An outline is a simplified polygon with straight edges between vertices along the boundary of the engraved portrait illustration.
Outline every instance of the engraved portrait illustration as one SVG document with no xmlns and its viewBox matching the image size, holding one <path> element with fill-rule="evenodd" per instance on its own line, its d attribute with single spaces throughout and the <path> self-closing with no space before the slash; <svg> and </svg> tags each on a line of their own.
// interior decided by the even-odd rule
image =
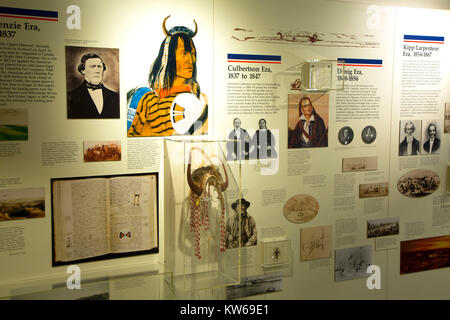
<svg viewBox="0 0 450 320">
<path fill-rule="evenodd" d="M 67 119 L 120 119 L 119 79 L 119 50 L 110 48 L 77 47 L 71 46 L 65 46 L 66 64 L 67 104 Z"/>
<path fill-rule="evenodd" d="M 399 130 L 399 137 L 400 141 L 399 146 L 399 156 L 412 156 L 419 155 L 421 148 L 421 120 L 404 120 L 400 121 Z"/>
</svg>

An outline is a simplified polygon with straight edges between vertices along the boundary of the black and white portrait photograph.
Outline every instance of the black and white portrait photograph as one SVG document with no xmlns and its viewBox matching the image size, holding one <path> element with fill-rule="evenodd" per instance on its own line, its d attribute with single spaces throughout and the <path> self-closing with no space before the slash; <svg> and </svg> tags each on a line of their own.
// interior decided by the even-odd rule
<svg viewBox="0 0 450 320">
<path fill-rule="evenodd" d="M 399 126 L 399 156 L 412 156 L 419 155 L 420 151 L 421 131 L 421 120 L 401 120 Z"/>
<path fill-rule="evenodd" d="M 368 125 L 370 126 L 367 126 L 362 130 L 361 137 L 364 143 L 369 144 L 370 144 L 375 141 L 377 134 L 376 129 L 372 126 Z"/>
<path fill-rule="evenodd" d="M 421 153 L 426 155 L 429 154 L 440 154 L 441 138 L 441 130 L 439 125 L 437 121 L 423 121 L 422 140 L 423 144 L 422 145 L 422 151 Z"/>
<path fill-rule="evenodd" d="M 65 46 L 66 64 L 67 106 L 67 119 L 120 119 L 119 71 L 119 49 Z"/>
<path fill-rule="evenodd" d="M 232 203 L 231 206 L 235 214 L 230 217 L 227 222 L 226 227 L 226 248 L 230 249 L 239 247 L 239 239 L 240 241 L 240 246 L 243 247 L 253 246 L 257 245 L 257 234 L 256 221 L 254 217 L 248 213 L 248 209 L 251 203 L 244 198 L 241 198 Z"/>
<path fill-rule="evenodd" d="M 338 139 L 341 144 L 346 145 L 350 144 L 353 141 L 354 135 L 353 131 L 351 127 L 346 126 L 342 128 L 341 128 L 338 134 Z"/>
<path fill-rule="evenodd" d="M 277 158 L 278 155 L 276 149 L 276 140 L 275 135 L 268 127 L 266 119 L 263 118 L 258 121 L 258 128 L 252 137 L 250 144 L 250 159 L 264 159 Z"/>
<path fill-rule="evenodd" d="M 250 148 L 251 138 L 247 130 L 241 127 L 242 123 L 241 118 L 233 118 L 233 129 L 229 132 L 228 139 L 231 140 L 227 142 L 227 161 L 240 160 L 248 160 L 250 156 Z"/>
<path fill-rule="evenodd" d="M 367 271 L 367 268 L 371 265 L 372 251 L 372 245 L 362 246 L 335 250 L 335 281 L 341 281 L 367 277 L 370 275 Z"/>
</svg>

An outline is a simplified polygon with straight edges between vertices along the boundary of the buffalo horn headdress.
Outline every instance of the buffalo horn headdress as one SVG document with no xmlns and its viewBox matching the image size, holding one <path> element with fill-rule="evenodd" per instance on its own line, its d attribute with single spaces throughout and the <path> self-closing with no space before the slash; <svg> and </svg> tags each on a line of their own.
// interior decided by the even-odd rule
<svg viewBox="0 0 450 320">
<path fill-rule="evenodd" d="M 194 18 L 194 21 L 195 26 L 195 30 L 193 31 L 186 27 L 182 26 L 177 26 L 172 28 L 168 31 L 166 27 L 166 22 L 170 15 L 163 20 L 162 27 L 163 31 L 166 36 L 164 47 L 164 49 L 161 66 L 158 77 L 159 78 L 158 85 L 161 90 L 164 86 L 164 79 L 166 71 L 168 58 L 169 47 L 172 36 L 178 33 L 183 33 L 187 34 L 193 38 L 197 34 L 198 28 L 197 24 Z"/>
</svg>

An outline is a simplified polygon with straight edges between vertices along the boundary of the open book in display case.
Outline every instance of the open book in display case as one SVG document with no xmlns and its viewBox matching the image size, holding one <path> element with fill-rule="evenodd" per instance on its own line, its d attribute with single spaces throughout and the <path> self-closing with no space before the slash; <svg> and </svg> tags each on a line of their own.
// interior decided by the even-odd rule
<svg viewBox="0 0 450 320">
<path fill-rule="evenodd" d="M 241 217 L 236 207 L 232 208 L 231 204 L 240 198 L 240 174 L 241 166 L 240 161 L 226 161 L 224 153 L 227 141 L 215 141 L 172 139 L 165 139 L 165 154 L 164 201 L 165 206 L 164 225 L 164 265 L 166 274 L 170 274 L 173 287 L 181 293 L 213 288 L 219 288 L 240 283 L 240 273 L 241 241 L 240 237 Z"/>
<path fill-rule="evenodd" d="M 52 196 L 53 252 L 53 266 L 122 257 L 133 255 L 155 253 L 159 252 L 158 229 L 158 173 L 100 176 L 65 178 L 55 178 L 51 180 Z"/>
</svg>

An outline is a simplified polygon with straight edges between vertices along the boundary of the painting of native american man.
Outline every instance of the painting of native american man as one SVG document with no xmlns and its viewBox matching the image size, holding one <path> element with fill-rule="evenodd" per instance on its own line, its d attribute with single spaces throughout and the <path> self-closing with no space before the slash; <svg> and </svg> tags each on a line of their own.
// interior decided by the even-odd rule
<svg viewBox="0 0 450 320">
<path fill-rule="evenodd" d="M 166 24 L 169 16 L 163 20 L 162 27 L 165 37 L 161 44 L 159 53 L 152 65 L 148 80 L 148 87 L 134 88 L 127 93 L 128 107 L 128 122 L 127 137 L 134 137 L 205 134 L 208 126 L 208 107 L 207 96 L 201 92 L 199 83 L 197 81 L 197 54 L 193 39 L 197 33 L 198 29 L 197 24 L 194 19 L 195 31 L 183 26 L 176 26 L 167 31 Z"/>
</svg>

